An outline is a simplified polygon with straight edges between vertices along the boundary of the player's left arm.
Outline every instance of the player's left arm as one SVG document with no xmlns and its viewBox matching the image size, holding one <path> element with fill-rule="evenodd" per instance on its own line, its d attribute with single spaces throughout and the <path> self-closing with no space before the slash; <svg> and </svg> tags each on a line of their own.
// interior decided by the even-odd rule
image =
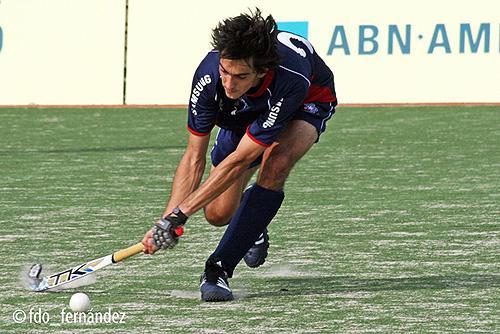
<svg viewBox="0 0 500 334">
<path fill-rule="evenodd" d="M 177 206 L 185 215 L 190 216 L 205 206 L 221 194 L 240 176 L 247 170 L 251 163 L 261 155 L 267 147 L 254 141 L 246 133 L 242 138 L 236 150 L 223 160 L 217 167 L 213 169 L 209 176 L 202 185 L 182 202 Z"/>
<path fill-rule="evenodd" d="M 159 248 L 171 248 L 175 246 L 182 231 L 178 232 L 178 228 L 184 225 L 188 217 L 208 204 L 222 193 L 240 176 L 247 170 L 250 165 L 267 147 L 259 144 L 254 141 L 245 133 L 236 150 L 222 161 L 217 167 L 212 170 L 206 181 L 173 209 L 167 216 L 156 223 L 155 227 L 147 232 L 143 239 L 143 243 L 145 247 L 145 253 L 154 254 Z"/>
</svg>

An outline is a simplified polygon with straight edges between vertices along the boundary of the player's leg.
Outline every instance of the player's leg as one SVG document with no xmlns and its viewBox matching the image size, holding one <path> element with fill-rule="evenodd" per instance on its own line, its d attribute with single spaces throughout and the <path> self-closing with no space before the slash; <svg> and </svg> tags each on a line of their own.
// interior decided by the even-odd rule
<svg viewBox="0 0 500 334">
<path fill-rule="evenodd" d="M 255 166 L 247 170 L 241 177 L 240 177 L 222 194 L 204 208 L 205 216 L 209 223 L 215 226 L 222 226 L 227 225 L 230 221 L 241 202 L 241 198 L 245 188 L 259 166 Z M 216 167 L 212 166 L 212 170 Z"/>
<path fill-rule="evenodd" d="M 259 174 L 258 173 L 257 184 L 264 188 L 277 191 L 283 190 L 286 179 L 295 164 L 303 157 L 316 141 L 318 137 L 317 129 L 311 124 L 303 120 L 294 120 L 284 129 L 275 143 L 265 151 Z"/>
<path fill-rule="evenodd" d="M 232 296 L 226 279 L 232 275 L 236 266 L 260 235 L 267 227 L 278 211 L 284 198 L 283 186 L 292 168 L 318 139 L 320 134 L 324 131 L 326 122 L 333 115 L 334 104 L 322 105 L 312 104 L 308 106 L 304 106 L 304 110 L 299 111 L 296 117 L 283 131 L 276 142 L 264 154 L 265 163 L 262 164 L 257 183 L 248 188 L 243 195 L 241 202 L 216 250 L 210 257 L 206 264 L 205 272 L 217 272 L 221 284 L 220 291 L 229 291 L 228 295 L 218 294 L 219 300 L 229 300 Z M 203 300 L 210 301 L 209 293 L 218 289 L 207 285 L 202 283 L 201 287 Z"/>
<path fill-rule="evenodd" d="M 204 208 L 206 220 L 214 226 L 220 226 L 227 225 L 240 203 L 242 194 L 247 184 L 257 169 L 261 161 L 261 156 L 256 161 L 251 164 L 250 168 L 229 187 L 226 191 Z M 214 146 L 211 152 L 212 170 L 222 161 L 237 148 L 243 134 L 238 134 L 230 130 L 220 129 L 217 134 Z"/>
<path fill-rule="evenodd" d="M 261 157 L 259 157 L 242 176 L 237 179 L 228 189 L 217 198 L 205 207 L 205 216 L 210 223 L 217 226 L 226 225 L 231 219 L 241 202 L 244 189 L 251 178 L 260 165 Z M 234 298 L 228 284 L 228 277 L 226 272 L 224 263 L 216 258 L 210 258 L 205 265 L 205 269 L 200 278 L 200 288 L 202 295 L 202 300 L 207 301 L 227 301 Z M 241 137 L 230 131 L 221 129 L 218 134 L 211 155 L 213 166 L 217 166 L 223 159 L 236 149 Z"/>
<path fill-rule="evenodd" d="M 279 138 L 270 148 L 265 151 L 261 168 L 257 182 L 262 188 L 278 191 L 283 190 L 285 181 L 294 165 L 309 149 L 317 139 L 318 134 L 316 128 L 312 125 L 302 120 L 295 120 L 283 131 Z M 247 266 L 255 268 L 263 265 L 268 254 L 269 242 L 269 236 L 266 227 L 257 238 L 244 256 L 244 260 Z"/>
<path fill-rule="evenodd" d="M 258 236 L 255 231 L 261 232 L 268 224 L 277 212 L 284 197 L 283 191 L 279 192 L 265 189 L 254 183 L 243 195 L 241 202 L 226 230 L 215 252 L 210 256 L 205 265 L 205 269 L 202 275 L 200 284 L 201 296 L 203 301 L 226 301 L 231 300 L 233 296 L 228 284 L 228 278 L 232 276 L 234 269 L 254 242 Z"/>
<path fill-rule="evenodd" d="M 276 142 L 264 154 L 257 182 L 244 193 L 241 203 L 235 213 L 216 251 L 212 254 L 211 258 L 221 258 L 225 266 L 227 274 L 231 277 L 236 266 L 272 220 L 280 207 L 284 198 L 283 185 L 290 171 L 294 165 L 309 149 L 317 139 L 318 133 L 315 127 L 302 120 L 294 120 L 283 131 Z"/>
<path fill-rule="evenodd" d="M 294 121 L 286 127 L 278 139 L 269 149 L 265 151 L 262 164 L 257 183 L 264 188 L 271 189 L 276 191 L 283 190 L 286 179 L 296 162 L 302 158 L 314 143 L 319 140 L 319 135 L 326 130 L 326 123 L 331 117 L 334 111 L 334 105 L 330 103 L 309 103 L 300 110 L 295 117 Z M 258 267 L 264 263 L 268 253 L 269 243 L 269 237 L 267 232 L 267 228 L 265 228 L 244 256 L 244 260 L 247 265 L 251 267 Z"/>
</svg>

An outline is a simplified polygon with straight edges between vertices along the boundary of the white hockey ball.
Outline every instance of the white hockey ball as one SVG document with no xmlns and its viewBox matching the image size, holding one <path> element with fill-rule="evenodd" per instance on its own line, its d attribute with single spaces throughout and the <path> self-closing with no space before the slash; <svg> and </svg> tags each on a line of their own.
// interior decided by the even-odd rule
<svg viewBox="0 0 500 334">
<path fill-rule="evenodd" d="M 75 293 L 71 298 L 69 302 L 69 305 L 72 311 L 77 312 L 85 312 L 89 310 L 91 304 L 90 302 L 90 298 L 84 293 L 78 292 L 80 293 Z"/>
</svg>

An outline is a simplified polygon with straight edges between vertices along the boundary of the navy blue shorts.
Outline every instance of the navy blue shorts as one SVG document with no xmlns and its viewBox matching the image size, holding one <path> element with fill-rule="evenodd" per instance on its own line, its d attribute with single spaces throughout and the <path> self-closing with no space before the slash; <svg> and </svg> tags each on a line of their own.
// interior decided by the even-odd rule
<svg viewBox="0 0 500 334">
<path fill-rule="evenodd" d="M 315 142 L 319 142 L 319 137 L 326 129 L 326 123 L 335 112 L 335 107 L 333 103 L 307 103 L 301 107 L 292 120 L 303 120 L 314 126 L 318 132 L 318 138 Z M 235 132 L 221 128 L 218 133 L 211 153 L 212 165 L 216 166 L 230 154 L 235 151 L 240 141 L 244 134 L 236 134 Z M 262 154 L 248 167 L 251 168 L 260 164 L 262 160 Z"/>
</svg>

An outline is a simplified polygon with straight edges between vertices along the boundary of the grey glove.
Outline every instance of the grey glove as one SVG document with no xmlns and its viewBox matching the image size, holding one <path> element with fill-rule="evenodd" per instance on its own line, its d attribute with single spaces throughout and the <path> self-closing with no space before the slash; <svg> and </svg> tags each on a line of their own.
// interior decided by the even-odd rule
<svg viewBox="0 0 500 334">
<path fill-rule="evenodd" d="M 153 240 L 153 244 L 159 249 L 173 248 L 178 242 L 179 238 L 183 233 L 183 229 L 182 227 L 185 223 L 188 217 L 177 207 L 170 214 L 156 223 L 152 230 L 151 236 Z"/>
</svg>

